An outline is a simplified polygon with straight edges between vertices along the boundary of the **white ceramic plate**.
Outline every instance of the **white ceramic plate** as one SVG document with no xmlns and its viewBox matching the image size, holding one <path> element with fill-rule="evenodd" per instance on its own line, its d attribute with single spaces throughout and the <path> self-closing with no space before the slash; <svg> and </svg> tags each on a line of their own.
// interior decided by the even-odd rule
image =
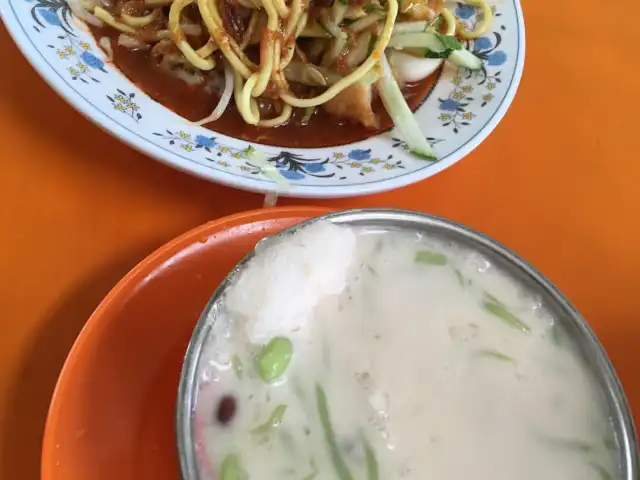
<svg viewBox="0 0 640 480">
<path fill-rule="evenodd" d="M 291 184 L 284 195 L 300 197 L 342 197 L 369 194 L 399 187 L 422 180 L 443 170 L 464 157 L 482 142 L 501 120 L 513 99 L 523 70 L 525 47 L 524 24 L 519 0 L 500 0 L 494 5 L 495 17 L 491 33 L 470 43 L 469 48 L 484 60 L 485 70 L 475 73 L 447 66 L 429 97 L 416 113 L 423 131 L 430 139 L 440 160 L 434 163 L 416 159 L 407 152 L 403 143 L 393 131 L 359 142 L 328 148 L 306 149 L 280 148 L 254 144 Z M 176 168 L 210 180 L 238 188 L 262 192 L 271 191 L 276 187 L 244 153 L 250 144 L 191 124 L 147 96 L 110 64 L 83 24 L 76 22 L 64 0 L 2 0 L 0 4 L 0 12 L 6 26 L 23 53 L 47 82 L 71 104 L 95 123 L 135 148 Z M 456 15 L 471 27 L 478 21 L 475 8 L 460 4 L 450 4 Z"/>
</svg>

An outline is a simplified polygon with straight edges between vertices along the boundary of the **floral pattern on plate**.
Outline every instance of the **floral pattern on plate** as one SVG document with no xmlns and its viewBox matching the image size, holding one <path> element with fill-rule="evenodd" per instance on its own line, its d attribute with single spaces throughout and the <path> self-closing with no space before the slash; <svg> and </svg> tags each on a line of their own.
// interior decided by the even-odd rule
<svg viewBox="0 0 640 480">
<path fill-rule="evenodd" d="M 84 25 L 76 21 L 65 0 L 8 0 L 8 4 L 0 8 L 11 33 L 46 79 L 58 86 L 69 101 L 129 143 L 172 165 L 210 179 L 248 190 L 266 191 L 273 189 L 273 182 L 262 174 L 264 169 L 252 162 L 246 152 L 250 145 L 264 153 L 266 161 L 277 169 L 291 184 L 290 195 L 315 197 L 356 195 L 394 188 L 429 176 L 454 163 L 476 146 L 496 125 L 514 95 L 522 71 L 524 40 L 522 16 L 518 0 L 509 0 L 494 8 L 493 30 L 485 36 L 469 42 L 467 47 L 485 62 L 482 71 L 471 72 L 446 65 L 433 91 L 415 114 L 439 157 L 440 162 L 429 162 L 412 157 L 394 130 L 353 144 L 326 148 L 302 149 L 286 149 L 256 144 L 233 138 L 191 124 L 148 97 L 111 65 Z M 481 20 L 476 9 L 465 4 L 446 2 L 468 29 Z"/>
</svg>

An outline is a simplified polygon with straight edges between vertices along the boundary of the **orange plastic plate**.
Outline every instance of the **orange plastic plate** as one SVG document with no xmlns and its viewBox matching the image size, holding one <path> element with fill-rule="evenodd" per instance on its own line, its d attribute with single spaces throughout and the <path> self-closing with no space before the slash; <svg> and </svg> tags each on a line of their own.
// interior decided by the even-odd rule
<svg viewBox="0 0 640 480">
<path fill-rule="evenodd" d="M 324 208 L 292 207 L 248 212 L 216 220 L 191 231 L 162 247 L 135 267 L 109 294 L 88 321 L 72 348 L 59 378 L 50 408 L 45 431 L 42 458 L 42 480 L 174 480 L 180 478 L 175 443 L 174 413 L 178 382 L 184 354 L 194 326 L 213 291 L 233 267 L 262 238 L 311 217 L 326 213 Z"/>
</svg>

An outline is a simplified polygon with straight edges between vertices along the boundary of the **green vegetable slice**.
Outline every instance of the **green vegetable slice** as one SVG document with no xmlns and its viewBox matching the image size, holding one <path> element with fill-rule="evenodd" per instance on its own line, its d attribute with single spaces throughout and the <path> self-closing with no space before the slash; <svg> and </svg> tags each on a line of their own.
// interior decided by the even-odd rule
<svg viewBox="0 0 640 480">
<path fill-rule="evenodd" d="M 431 146 L 422 132 L 419 125 L 407 103 L 402 92 L 393 75 L 387 57 L 383 54 L 380 61 L 383 68 L 383 74 L 378 83 L 378 88 L 383 105 L 397 128 L 400 135 L 405 142 L 409 151 L 413 154 L 430 161 L 438 161 Z"/>
<path fill-rule="evenodd" d="M 366 466 L 367 480 L 379 480 L 379 468 L 376 456 L 374 451 L 370 444 L 365 440 L 363 443 L 363 449 L 364 447 Z"/>
<path fill-rule="evenodd" d="M 287 408 L 287 405 L 281 404 L 275 407 L 271 414 L 266 422 L 251 430 L 252 433 L 257 434 L 265 434 L 269 432 L 272 428 L 278 427 L 281 423 Z"/>
<path fill-rule="evenodd" d="M 551 338 L 553 342 L 556 346 L 561 346 L 564 342 L 564 335 L 562 330 L 560 326 L 554 323 L 551 327 Z"/>
<path fill-rule="evenodd" d="M 387 47 L 400 49 L 409 48 L 426 48 L 435 53 L 444 52 L 446 50 L 443 44 L 435 33 L 427 32 L 409 32 L 405 33 L 399 33 L 392 36 Z"/>
<path fill-rule="evenodd" d="M 606 449 L 610 451 L 616 451 L 617 449 L 617 445 L 615 440 L 611 438 L 607 437 L 606 437 L 604 438 L 603 439 L 603 444 Z"/>
<path fill-rule="evenodd" d="M 240 461 L 238 456 L 234 454 L 225 457 L 221 465 L 220 470 L 220 480 L 241 480 L 241 474 Z"/>
<path fill-rule="evenodd" d="M 331 422 L 329 409 L 327 403 L 327 398 L 325 393 L 321 386 L 316 385 L 316 399 L 318 411 L 325 438 L 329 451 L 330 456 L 339 480 L 354 480 L 345 461 L 340 452 L 333 428 Z"/>
<path fill-rule="evenodd" d="M 483 308 L 489 313 L 499 318 L 505 323 L 513 328 L 520 330 L 528 334 L 531 332 L 531 328 L 510 311 L 507 308 L 507 307 L 490 294 L 485 294 L 485 297 L 483 301 Z"/>
<path fill-rule="evenodd" d="M 425 58 L 438 58 L 445 59 L 457 66 L 472 70 L 481 70 L 484 64 L 480 58 L 468 50 L 464 48 L 463 44 L 455 36 L 445 35 L 434 32 L 420 32 L 416 31 L 412 28 L 404 28 L 404 33 L 396 33 L 395 30 L 390 40 L 388 46 L 395 49 L 416 48 L 425 48 L 426 52 L 424 54 Z M 403 32 L 399 28 L 397 32 Z"/>
<path fill-rule="evenodd" d="M 457 50 L 463 49 L 462 43 L 454 36 L 445 35 L 437 33 L 434 34 L 441 44 L 444 49 Z"/>
<path fill-rule="evenodd" d="M 479 351 L 479 354 L 484 357 L 486 357 L 505 362 L 513 363 L 517 363 L 515 359 L 496 350 L 490 349 L 484 349 Z"/>
<path fill-rule="evenodd" d="M 258 368 L 258 372 L 261 378 L 266 382 L 271 382 L 282 376 L 290 363 L 293 352 L 293 347 L 291 341 L 285 337 L 273 337 L 262 349 L 257 360 Z"/>
<path fill-rule="evenodd" d="M 287 179 L 280 173 L 278 169 L 267 160 L 265 154 L 257 150 L 253 146 L 249 146 L 242 152 L 246 155 L 247 159 L 251 161 L 258 166 L 262 174 L 267 178 L 278 184 L 282 189 L 286 189 L 291 186 Z"/>
<path fill-rule="evenodd" d="M 485 292 L 485 298 L 489 301 L 502 306 L 504 307 L 505 306 L 504 303 L 503 303 L 494 296 L 490 294 Z"/>
<path fill-rule="evenodd" d="M 594 447 L 588 443 L 584 441 L 578 439 L 566 438 L 544 437 L 544 441 L 550 445 L 559 448 L 584 453 L 589 453 L 594 451 Z"/>
<path fill-rule="evenodd" d="M 243 365 L 241 360 L 239 356 L 237 355 L 232 355 L 231 360 L 231 365 L 237 378 L 242 380 L 243 376 Z"/>
<path fill-rule="evenodd" d="M 416 263 L 430 264 L 428 265 L 442 266 L 447 264 L 447 257 L 443 254 L 439 252 L 425 250 L 421 250 L 416 253 L 415 258 Z"/>
<path fill-rule="evenodd" d="M 477 71 L 483 69 L 483 63 L 481 59 L 471 52 L 462 48 L 461 50 L 453 50 L 448 57 L 448 61 L 459 67 L 465 68 L 472 71 Z"/>
<path fill-rule="evenodd" d="M 613 480 L 614 476 L 601 465 L 595 462 L 589 462 L 589 464 L 599 475 L 602 480 Z"/>
</svg>

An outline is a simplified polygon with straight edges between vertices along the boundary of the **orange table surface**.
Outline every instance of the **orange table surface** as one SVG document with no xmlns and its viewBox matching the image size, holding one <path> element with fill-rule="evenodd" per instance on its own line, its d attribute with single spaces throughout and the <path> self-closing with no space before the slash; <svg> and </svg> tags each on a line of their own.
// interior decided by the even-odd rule
<svg viewBox="0 0 640 480">
<path fill-rule="evenodd" d="M 398 191 L 362 198 L 326 201 L 282 200 L 282 204 L 318 204 L 335 207 L 389 206 L 416 209 L 448 217 L 474 227 L 515 249 L 549 277 L 583 313 L 603 342 L 621 378 L 636 416 L 640 413 L 640 306 L 637 293 L 640 277 L 640 171 L 637 125 L 640 108 L 637 86 L 640 64 L 636 59 L 640 35 L 638 29 L 624 27 L 640 15 L 640 3 L 624 0 L 611 10 L 595 0 L 549 2 L 524 0 L 527 40 L 525 74 L 512 108 L 491 137 L 463 161 L 433 178 Z M 0 479 L 17 480 L 38 478 L 42 432 L 50 396 L 66 354 L 88 316 L 118 279 L 151 251 L 173 237 L 207 220 L 262 205 L 262 197 L 212 184 L 177 172 L 137 153 L 94 126 L 54 94 L 23 59 L 4 29 L 0 26 L 0 53 L 5 71 L 0 77 L 0 226 Z"/>
</svg>

